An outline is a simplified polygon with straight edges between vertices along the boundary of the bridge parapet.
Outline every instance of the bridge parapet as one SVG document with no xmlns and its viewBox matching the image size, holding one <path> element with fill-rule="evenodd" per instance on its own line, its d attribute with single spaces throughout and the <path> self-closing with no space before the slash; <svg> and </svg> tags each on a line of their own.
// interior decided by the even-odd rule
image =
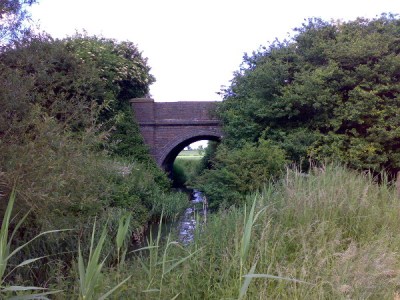
<svg viewBox="0 0 400 300">
<path fill-rule="evenodd" d="M 185 121 L 190 123 L 201 122 L 219 122 L 219 119 L 212 113 L 215 109 L 217 101 L 191 101 L 169 102 L 155 102 L 154 99 L 148 98 L 136 98 L 131 100 L 130 101 L 136 116 L 136 119 L 139 124 L 150 123 L 171 123 L 175 120 L 181 122 Z"/>
</svg>

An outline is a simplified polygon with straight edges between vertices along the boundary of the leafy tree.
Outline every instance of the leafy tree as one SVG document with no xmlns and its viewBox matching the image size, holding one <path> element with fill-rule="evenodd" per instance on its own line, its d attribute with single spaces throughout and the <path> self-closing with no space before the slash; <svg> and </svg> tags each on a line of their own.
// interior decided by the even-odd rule
<svg viewBox="0 0 400 300">
<path fill-rule="evenodd" d="M 20 36 L 27 30 L 24 26 L 23 22 L 27 20 L 29 16 L 25 8 L 37 2 L 37 0 L 0 0 L 0 45 L 2 46 L 11 40 L 16 38 Z"/>
<path fill-rule="evenodd" d="M 92 94 L 98 106 L 102 108 L 97 119 L 109 132 L 105 147 L 112 155 L 137 160 L 147 165 L 156 175 L 156 181 L 166 189 L 169 185 L 168 181 L 165 176 L 157 167 L 150 157 L 142 139 L 138 126 L 134 122 L 129 100 L 138 97 L 142 97 L 149 93 L 149 86 L 156 80 L 150 73 L 150 68 L 147 64 L 147 59 L 143 57 L 135 44 L 129 41 L 119 42 L 113 39 L 82 34 L 78 34 L 64 41 L 67 49 L 84 65 L 91 69 L 92 76 L 101 81 L 101 85 L 96 85 Z"/>
<path fill-rule="evenodd" d="M 101 113 L 104 120 L 117 111 L 127 107 L 129 104 L 128 100 L 137 97 L 141 97 L 145 95 L 149 92 L 149 86 L 156 80 L 150 73 L 150 68 L 147 64 L 147 59 L 142 56 L 136 45 L 128 41 L 121 42 L 111 39 L 83 34 L 78 34 L 65 40 L 67 49 L 77 57 L 82 63 L 90 66 L 95 70 L 96 74 L 104 83 L 104 88 L 98 96 L 98 101 L 105 104 L 107 109 Z"/>
<path fill-rule="evenodd" d="M 156 168 L 144 146 L 136 126 L 133 121 L 127 99 L 122 95 L 139 96 L 149 89 L 142 77 L 128 79 L 136 74 L 131 72 L 123 76 L 117 66 L 125 61 L 128 66 L 130 58 L 125 52 L 133 51 L 132 45 L 110 56 L 110 71 L 104 75 L 107 65 L 105 58 L 100 65 L 89 59 L 82 59 L 80 52 L 71 46 L 72 40 L 56 40 L 45 34 L 36 36 L 27 35 L 4 48 L 0 55 L 0 133 L 0 177 L 1 187 L 10 185 L 18 178 L 20 194 L 24 201 L 18 201 L 23 206 L 33 208 L 35 215 L 44 210 L 49 212 L 46 217 L 37 219 L 40 224 L 59 222 L 80 224 L 79 220 L 106 210 L 113 206 L 126 209 L 129 205 L 131 210 L 137 209 L 147 218 L 157 190 L 161 196 L 169 186 L 169 181 L 164 173 Z M 122 193 L 126 194 L 123 202 L 114 200 Z M 106 53 L 97 53 L 97 56 L 107 55 L 111 48 L 104 47 Z M 145 61 L 142 61 L 143 69 L 148 72 Z M 0 190 L 0 196 L 6 195 L 6 190 Z M 98 48 L 102 47 L 103 40 L 98 43 Z M 120 49 L 116 42 L 113 49 Z M 121 62 L 115 63 L 120 58 Z"/>
<path fill-rule="evenodd" d="M 55 40 L 45 34 L 35 36 L 26 36 L 7 47 L 0 57 L 0 61 L 3 65 L 3 74 L 14 73 L 10 78 L 17 77 L 24 95 L 15 94 L 14 88 L 10 90 L 9 100 L 3 96 L 4 103 L 2 107 L 7 111 L 17 105 L 21 109 L 14 111 L 15 120 L 20 120 L 26 118 L 21 112 L 30 112 L 29 105 L 36 105 L 41 112 L 62 122 L 67 129 L 77 132 L 96 127 L 104 133 L 103 147 L 113 155 L 126 157 L 144 162 L 152 167 L 156 171 L 155 165 L 149 157 L 147 149 L 144 145 L 137 125 L 134 121 L 128 99 L 145 95 L 154 79 L 146 62 L 135 45 L 130 42 L 118 42 L 111 39 L 92 37 L 80 35 L 64 40 Z M 0 114 L 0 132 L 4 131 L 9 121 L 4 114 Z M 2 90 L 5 94 L 8 89 Z"/>
<path fill-rule="evenodd" d="M 204 155 L 200 161 L 200 162 L 197 167 L 197 169 L 195 173 L 198 175 L 202 172 L 207 169 L 211 169 L 212 167 L 212 163 L 215 159 L 216 153 L 218 146 L 218 142 L 214 141 L 209 141 L 207 147 L 202 151 L 204 151 Z"/>
<path fill-rule="evenodd" d="M 128 98 L 142 96 L 147 93 L 149 84 L 154 81 L 146 61 L 133 43 L 119 42 L 109 39 L 78 35 L 64 40 L 53 39 L 48 34 L 27 34 L 9 42 L 0 52 L 0 200 L 6 199 L 11 187 L 17 182 L 17 210 L 31 210 L 31 214 L 15 239 L 15 244 L 23 244 L 25 239 L 39 231 L 57 228 L 74 228 L 79 235 L 61 235 L 44 239 L 29 245 L 25 252 L 44 258 L 39 262 L 33 262 L 34 266 L 26 273 L 17 274 L 24 281 L 33 281 L 38 285 L 51 285 L 53 270 L 59 268 L 68 273 L 78 239 L 84 240 L 91 235 L 88 230 L 94 217 L 108 225 L 108 230 L 112 232 L 117 228 L 118 220 L 128 212 L 132 215 L 131 226 L 132 230 L 140 230 L 151 218 L 172 217 L 186 206 L 186 196 L 168 193 L 170 183 L 166 175 L 157 168 L 144 145 L 137 126 L 134 122 Z M 4 211 L 6 201 L 0 201 L 0 217 Z M 48 259 L 47 254 L 56 250 L 57 254 Z M 82 248 L 91 243 L 82 242 Z M 112 241 L 107 241 L 109 248 Z"/>
<path fill-rule="evenodd" d="M 356 168 L 371 169 L 378 172 L 384 168 L 394 174 L 400 169 L 400 76 L 400 21 L 396 16 L 388 14 L 372 20 L 360 19 L 349 22 L 327 22 L 317 19 L 312 19 L 295 30 L 296 34 L 291 40 L 281 42 L 276 41 L 268 47 L 264 47 L 250 55 L 245 55 L 241 69 L 236 72 L 231 85 L 224 93 L 224 99 L 219 108 L 219 114 L 224 124 L 226 145 L 231 148 L 240 147 L 248 142 L 254 142 L 262 138 L 268 138 L 285 149 L 291 160 L 298 162 L 308 157 L 318 158 L 331 157 L 338 159 Z"/>
</svg>

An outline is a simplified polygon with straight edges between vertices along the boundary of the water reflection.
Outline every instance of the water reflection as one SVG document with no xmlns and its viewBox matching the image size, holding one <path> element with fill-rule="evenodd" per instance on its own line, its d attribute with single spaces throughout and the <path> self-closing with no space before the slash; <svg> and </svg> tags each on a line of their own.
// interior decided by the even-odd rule
<svg viewBox="0 0 400 300">
<path fill-rule="evenodd" d="M 207 217 L 207 203 L 206 199 L 202 193 L 197 190 L 193 190 L 191 196 L 190 205 L 185 211 L 182 216 L 178 219 L 177 229 L 179 233 L 179 241 L 186 245 L 190 243 L 193 240 L 196 226 L 201 226 L 201 224 L 196 224 L 201 220 L 205 222 Z"/>
<path fill-rule="evenodd" d="M 141 238 L 136 240 L 131 246 L 131 251 L 139 249 L 148 246 L 147 242 L 151 235 L 153 240 L 157 238 L 158 232 L 161 227 L 161 238 L 163 239 L 172 232 L 177 232 L 177 238 L 180 243 L 187 245 L 193 241 L 196 228 L 200 229 L 201 225 L 206 222 L 207 214 L 207 201 L 205 196 L 198 190 L 192 190 L 190 194 L 190 202 L 188 207 L 180 217 L 174 221 L 170 221 L 162 224 L 162 226 L 155 224 L 150 225 L 149 227 Z"/>
</svg>

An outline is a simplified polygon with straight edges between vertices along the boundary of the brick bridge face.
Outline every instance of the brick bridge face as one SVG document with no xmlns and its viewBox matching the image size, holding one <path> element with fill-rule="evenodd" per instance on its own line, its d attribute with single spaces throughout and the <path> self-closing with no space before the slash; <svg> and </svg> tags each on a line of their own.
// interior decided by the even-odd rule
<svg viewBox="0 0 400 300">
<path fill-rule="evenodd" d="M 213 114 L 217 102 L 212 101 L 190 102 L 156 102 L 152 99 L 146 98 L 137 98 L 130 101 L 142 135 L 146 144 L 149 146 L 150 153 L 156 161 L 158 165 L 168 172 L 172 170 L 173 163 L 177 155 L 187 146 L 194 142 L 201 140 L 208 140 L 219 141 L 222 137 L 220 122 Z"/>
</svg>

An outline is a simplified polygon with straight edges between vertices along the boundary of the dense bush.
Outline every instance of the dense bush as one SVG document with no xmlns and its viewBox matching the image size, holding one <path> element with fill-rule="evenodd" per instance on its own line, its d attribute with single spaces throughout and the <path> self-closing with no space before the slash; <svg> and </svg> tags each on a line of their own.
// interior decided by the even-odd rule
<svg viewBox="0 0 400 300">
<path fill-rule="evenodd" d="M 370 169 L 378 172 L 384 168 L 394 175 L 400 168 L 400 118 L 399 84 L 400 64 L 400 20 L 392 15 L 384 15 L 374 20 L 361 19 L 347 22 L 326 22 L 316 19 L 310 20 L 295 30 L 296 35 L 292 39 L 281 42 L 277 41 L 244 58 L 242 67 L 235 75 L 231 85 L 225 92 L 225 100 L 220 104 L 219 115 L 224 122 L 225 142 L 231 148 L 241 147 L 245 142 L 254 142 L 261 138 L 268 138 L 285 149 L 291 160 L 299 162 L 310 157 L 321 159 L 328 157 L 335 158 L 355 168 Z"/>
<path fill-rule="evenodd" d="M 201 159 L 197 158 L 188 158 L 182 157 L 181 159 L 178 155 L 174 162 L 172 175 L 173 177 L 173 185 L 176 187 L 190 186 L 191 184 L 196 178 L 199 174 L 199 166 L 201 163 Z"/>
<path fill-rule="evenodd" d="M 206 169 L 208 169 L 212 168 L 212 163 L 215 159 L 216 152 L 218 147 L 219 143 L 215 141 L 209 141 L 207 147 L 202 151 L 204 151 L 204 155 L 201 160 L 197 167 L 196 173 L 199 174 Z"/>
<path fill-rule="evenodd" d="M 156 169 L 151 163 L 136 126 L 132 120 L 129 125 L 129 115 L 126 104 L 119 111 L 116 103 L 113 110 L 103 102 L 118 103 L 118 95 L 123 89 L 116 92 L 112 90 L 107 78 L 101 77 L 96 65 L 90 62 L 83 63 L 79 56 L 66 46 L 66 42 L 53 39 L 45 34 L 40 36 L 29 36 L 6 49 L 0 56 L 0 79 L 2 88 L 0 92 L 0 103 L 3 109 L 0 113 L 0 134 L 1 170 L 8 181 L 19 180 L 20 195 L 25 195 L 30 207 L 39 207 L 49 212 L 49 218 L 53 211 L 52 205 L 63 214 L 73 211 L 80 212 L 84 215 L 92 215 L 112 203 L 112 183 L 117 185 L 121 183 L 110 180 L 112 174 L 119 171 L 109 166 L 112 162 L 107 162 L 107 153 L 112 153 L 115 159 L 123 157 L 127 162 L 143 161 L 140 167 L 144 177 L 150 176 L 152 183 L 148 185 L 149 191 L 155 179 L 150 169 Z M 158 174 L 161 191 L 168 187 L 167 179 Z M 117 144 L 123 144 L 123 148 L 132 148 L 131 152 L 121 151 Z M 104 118 L 103 111 L 109 113 L 109 119 Z M 112 139 L 115 128 L 121 128 Z M 128 177 L 120 180 L 129 182 Z M 100 98 L 105 94 L 110 98 Z M 64 203 L 68 208 L 56 203 Z M 141 86 L 140 91 L 144 92 L 145 88 Z M 98 150 L 104 148 L 107 152 Z M 131 173 L 137 170 L 132 168 Z"/>
<path fill-rule="evenodd" d="M 259 140 L 257 144 L 247 143 L 237 149 L 230 149 L 223 144 L 219 147 L 212 162 L 213 167 L 210 169 L 206 169 L 196 182 L 197 186 L 209 197 L 211 207 L 228 206 L 235 204 L 240 204 L 245 198 L 246 194 L 260 190 L 270 180 L 279 177 L 284 169 L 286 161 L 285 156 L 285 152 L 277 146 L 266 140 Z"/>
<path fill-rule="evenodd" d="M 31 244 L 21 255 L 27 257 L 38 257 L 52 253 L 61 253 L 33 266 L 37 285 L 46 282 L 53 271 L 68 272 L 76 250 L 77 241 L 81 239 L 83 253 L 88 252 L 92 224 L 95 218 L 102 224 L 107 224 L 110 232 L 115 231 L 120 217 L 127 213 L 131 214 L 131 232 L 140 232 L 149 220 L 159 218 L 164 210 L 164 216 L 172 217 L 187 204 L 186 197 L 168 193 L 170 183 L 165 174 L 156 167 L 141 139 L 137 125 L 133 121 L 128 101 L 129 97 L 143 96 L 148 90 L 148 86 L 153 80 L 146 62 L 132 43 L 118 43 L 112 40 L 83 36 L 79 36 L 65 40 L 55 40 L 45 34 L 36 36 L 28 35 L 3 48 L 0 54 L 0 151 L 0 199 L 7 199 L 11 189 L 15 184 L 17 192 L 16 209 L 24 211 L 31 210 L 30 216 L 14 241 L 16 245 L 37 233 L 48 229 L 63 228 L 73 229 L 72 233 L 45 237 L 40 241 Z M 1 200 L 0 207 L 1 216 L 7 202 Z M 29 278 L 30 274 L 21 273 L 21 278 Z M 88 51 L 95 53 L 94 58 Z"/>
</svg>

